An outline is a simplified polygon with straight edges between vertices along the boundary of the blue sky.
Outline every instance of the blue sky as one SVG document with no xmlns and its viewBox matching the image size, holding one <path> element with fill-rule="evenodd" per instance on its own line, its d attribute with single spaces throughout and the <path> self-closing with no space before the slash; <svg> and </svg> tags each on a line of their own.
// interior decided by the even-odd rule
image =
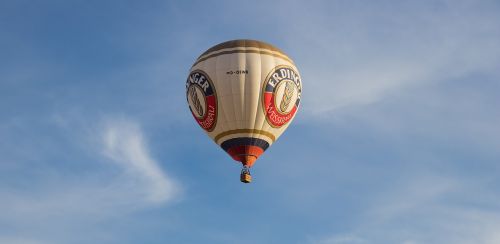
<svg viewBox="0 0 500 244">
<path fill-rule="evenodd" d="M 0 218 L 0 243 L 19 244 L 76 243 L 278 243 L 334 244 L 385 243 L 500 243 L 500 83 L 500 5 L 498 1 L 129 1 L 20 1 L 0 2 Z M 184 86 L 189 68 L 199 54 L 219 42 L 240 38 L 258 39 L 278 46 L 293 58 L 302 74 L 304 88 L 301 106 L 296 118 L 284 135 L 260 158 L 253 169 L 254 182 L 248 186 L 238 182 L 240 167 L 212 142 L 195 123 L 186 104 Z"/>
</svg>

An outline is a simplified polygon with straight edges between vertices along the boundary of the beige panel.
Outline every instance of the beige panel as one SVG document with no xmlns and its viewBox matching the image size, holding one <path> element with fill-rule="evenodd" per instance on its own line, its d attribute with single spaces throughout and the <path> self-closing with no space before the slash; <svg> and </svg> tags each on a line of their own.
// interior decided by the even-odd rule
<svg viewBox="0 0 500 244">
<path fill-rule="evenodd" d="M 227 78 L 227 82 L 232 86 L 233 107 L 235 114 L 234 121 L 235 119 L 235 127 L 236 129 L 244 127 L 244 121 L 246 116 L 246 112 L 244 108 L 244 91 L 246 79 L 244 75 L 230 75 L 226 74 Z M 232 64 L 232 71 L 244 70 L 246 67 L 246 62 L 245 55 L 241 55 L 239 52 L 234 55 L 223 55 L 222 57 L 226 56 L 230 57 Z"/>
</svg>

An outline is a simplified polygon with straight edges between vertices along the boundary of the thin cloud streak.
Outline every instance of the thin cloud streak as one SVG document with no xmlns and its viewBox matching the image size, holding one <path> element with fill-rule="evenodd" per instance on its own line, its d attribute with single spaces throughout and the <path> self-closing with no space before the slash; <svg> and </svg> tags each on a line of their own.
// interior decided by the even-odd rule
<svg viewBox="0 0 500 244">
<path fill-rule="evenodd" d="M 373 203 L 371 208 L 366 209 L 358 218 L 357 222 L 348 233 L 337 233 L 323 238 L 313 239 L 310 243 L 320 244 L 327 243 L 344 244 L 367 243 L 456 243 L 460 244 L 475 243 L 493 244 L 500 242 L 499 227 L 500 213 L 494 209 L 475 207 L 479 205 L 488 206 L 495 203 L 487 201 L 492 200 L 498 203 L 498 199 L 483 199 L 469 195 L 464 196 L 470 199 L 462 199 L 464 195 L 464 189 L 470 190 L 474 188 L 482 187 L 482 184 L 461 180 L 453 180 L 436 176 L 420 175 L 387 191 L 372 199 Z"/>
<path fill-rule="evenodd" d="M 41 242 L 37 240 L 33 240 L 28 238 L 12 237 L 6 237 L 4 238 L 0 237 L 0 243 L 17 244 L 44 244 L 47 242 Z"/>
<path fill-rule="evenodd" d="M 311 244 L 363 244 L 370 243 L 365 240 L 357 236 L 349 234 L 345 234 L 347 235 L 335 235 L 319 240 L 312 240 L 308 242 Z"/>
<path fill-rule="evenodd" d="M 165 174 L 160 168 L 158 163 L 150 156 L 141 130 L 137 124 L 126 120 L 115 120 L 108 121 L 102 134 L 103 148 L 103 154 L 114 162 L 121 166 L 130 177 L 144 184 L 146 192 L 146 199 L 153 203 L 161 203 L 172 199 L 176 193 L 177 187 L 175 183 L 169 178 Z"/>
<path fill-rule="evenodd" d="M 68 118 L 70 116 L 59 116 L 66 119 L 60 118 L 54 121 L 54 131 L 65 136 L 64 141 L 54 142 L 61 151 L 74 147 L 79 148 L 76 155 L 92 160 L 80 171 L 60 169 L 47 165 L 37 170 L 40 172 L 31 179 L 31 187 L 0 186 L 0 228 L 7 230 L 23 225 L 22 231 L 5 232 L 0 229 L 0 243 L 7 243 L 66 243 L 74 238 L 73 234 L 85 223 L 119 218 L 138 210 L 166 204 L 178 200 L 181 192 L 180 185 L 164 172 L 157 161 L 150 154 L 146 140 L 139 124 L 130 118 L 109 118 L 90 127 L 81 125 L 89 123 Z M 31 153 L 36 154 L 38 160 L 52 160 L 43 150 Z M 68 162 L 76 167 L 82 161 L 74 158 L 75 162 Z M 33 164 L 33 162 L 24 162 L 21 157 L 16 164 Z M 55 234 L 62 228 L 66 230 L 64 234 Z M 72 142 L 76 145 L 67 146 L 62 143 Z M 13 233 L 24 238 L 11 238 Z M 42 236 L 37 235 L 44 232 Z"/>
<path fill-rule="evenodd" d="M 363 106 L 372 104 L 400 91 L 458 78 L 472 74 L 494 72 L 500 61 L 500 51 L 497 47 L 500 42 L 500 32 L 497 27 L 500 19 L 487 2 L 474 4 L 468 1 L 438 2 L 434 4 L 404 3 L 385 5 L 352 4 L 347 8 L 340 3 L 322 4 L 292 4 L 298 12 L 307 7 L 315 13 L 288 28 L 289 45 L 299 66 L 305 83 L 303 111 L 316 116 L 352 106 Z"/>
</svg>

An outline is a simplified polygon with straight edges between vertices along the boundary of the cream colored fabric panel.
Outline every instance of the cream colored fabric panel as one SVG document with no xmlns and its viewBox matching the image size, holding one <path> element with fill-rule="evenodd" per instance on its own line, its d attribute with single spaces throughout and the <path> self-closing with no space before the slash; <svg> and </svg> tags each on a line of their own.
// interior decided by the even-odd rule
<svg viewBox="0 0 500 244">
<path fill-rule="evenodd" d="M 244 53 L 236 53 L 234 54 L 226 55 L 222 55 L 222 57 L 226 56 L 230 58 L 232 63 L 231 70 L 227 71 L 226 70 L 226 83 L 232 87 L 233 105 L 232 103 L 235 115 L 234 119 L 235 121 L 235 128 L 239 129 L 244 127 L 244 122 L 247 116 L 244 106 L 244 99 L 245 93 L 244 91 L 246 79 L 244 75 L 235 75 L 227 74 L 227 72 L 233 71 L 234 72 L 246 69 L 246 61 Z"/>
<path fill-rule="evenodd" d="M 217 80 L 216 86 L 220 89 L 219 103 L 224 112 L 224 113 L 220 115 L 225 117 L 224 122 L 217 126 L 224 127 L 224 131 L 229 130 L 233 130 L 237 128 L 234 120 L 236 115 L 234 109 L 233 102 L 233 88 L 232 84 L 227 82 L 226 70 L 234 64 L 230 58 L 226 56 L 218 56 L 211 59 L 216 60 L 214 75 Z"/>
<path fill-rule="evenodd" d="M 242 117 L 242 112 L 244 112 L 237 108 L 241 108 L 241 85 L 239 80 L 232 76 L 227 74 L 228 71 L 240 68 L 239 67 L 239 59 L 237 55 L 223 55 L 215 57 L 221 61 L 225 64 L 218 67 L 217 77 L 220 81 L 220 85 L 226 89 L 226 93 L 225 93 L 222 101 L 227 109 L 228 123 L 227 125 L 230 130 L 232 130 L 240 128 Z"/>
<path fill-rule="evenodd" d="M 245 83 L 245 108 L 247 112 L 247 117 L 243 126 L 245 128 L 255 129 L 255 123 L 260 111 L 258 110 L 260 101 L 261 83 L 261 61 L 260 54 L 248 53 L 244 54 L 246 61 L 246 65 L 245 70 L 250 72 L 244 76 L 247 80 Z M 247 137 L 254 137 L 250 133 Z"/>
</svg>

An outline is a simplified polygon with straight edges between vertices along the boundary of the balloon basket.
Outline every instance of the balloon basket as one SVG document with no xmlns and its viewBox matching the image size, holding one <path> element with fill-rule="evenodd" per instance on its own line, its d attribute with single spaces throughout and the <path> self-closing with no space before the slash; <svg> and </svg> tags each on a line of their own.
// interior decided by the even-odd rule
<svg viewBox="0 0 500 244">
<path fill-rule="evenodd" d="M 252 179 L 251 175 L 249 174 L 242 173 L 240 176 L 240 181 L 244 183 L 251 183 Z"/>
<path fill-rule="evenodd" d="M 252 176 L 251 176 L 249 168 L 246 166 L 244 166 L 241 172 L 240 177 L 240 181 L 244 183 L 251 183 L 252 179 Z"/>
</svg>

